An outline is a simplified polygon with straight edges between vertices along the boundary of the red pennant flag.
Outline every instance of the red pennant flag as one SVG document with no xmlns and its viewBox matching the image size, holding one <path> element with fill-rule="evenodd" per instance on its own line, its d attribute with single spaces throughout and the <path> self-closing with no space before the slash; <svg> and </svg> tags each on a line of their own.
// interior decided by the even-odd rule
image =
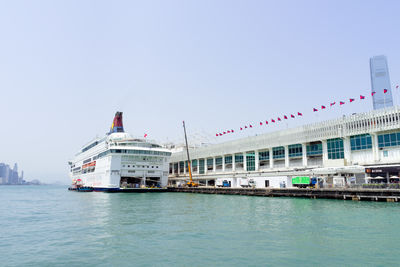
<svg viewBox="0 0 400 267">
<path fill-rule="evenodd" d="M 350 98 L 350 100 L 349 98 L 350 103 L 354 101 L 355 99 Z"/>
<path fill-rule="evenodd" d="M 246 129 L 249 127 L 245 126 Z"/>
<path fill-rule="evenodd" d="M 302 116 L 302 113 L 298 112 L 298 116 Z"/>
<path fill-rule="evenodd" d="M 345 103 L 345 102 L 340 101 L 340 105 L 346 104 Z"/>
<path fill-rule="evenodd" d="M 399 87 L 399 85 L 396 85 L 396 89 L 400 88 Z"/>
<path fill-rule="evenodd" d="M 319 109 L 313 108 L 313 112 L 317 112 L 318 110 Z"/>
<path fill-rule="evenodd" d="M 243 130 L 242 126 L 241 128 L 240 126 L 240 130 Z"/>
<path fill-rule="evenodd" d="M 229 131 L 228 129 L 227 133 L 231 133 L 230 129 Z"/>
<path fill-rule="evenodd" d="M 218 137 L 219 135 L 217 132 L 216 136 Z"/>
<path fill-rule="evenodd" d="M 275 120 L 273 119 L 270 120 L 274 123 L 275 123 Z"/>
<path fill-rule="evenodd" d="M 234 133 L 234 130 L 231 130 L 231 133 Z"/>
<path fill-rule="evenodd" d="M 365 96 L 361 95 L 360 94 L 360 99 L 365 99 Z"/>
<path fill-rule="evenodd" d="M 145 133 L 144 136 L 145 139 L 147 137 L 147 133 Z"/>
<path fill-rule="evenodd" d="M 249 127 L 252 128 L 252 125 L 250 123 Z"/>
<path fill-rule="evenodd" d="M 268 124 L 268 121 L 265 121 L 265 124 Z"/>
<path fill-rule="evenodd" d="M 260 125 L 262 125 L 262 122 L 260 122 Z"/>
<path fill-rule="evenodd" d="M 291 113 L 291 118 L 295 118 L 296 117 L 292 114 Z"/>
<path fill-rule="evenodd" d="M 336 102 L 332 102 L 331 104 L 330 102 L 330 106 L 332 106 L 336 104 Z"/>
<path fill-rule="evenodd" d="M 289 118 L 285 115 L 284 114 L 284 119 L 288 119 Z"/>
<path fill-rule="evenodd" d="M 385 88 L 383 92 L 386 94 L 388 92 L 387 88 L 386 90 Z"/>
<path fill-rule="evenodd" d="M 219 133 L 219 136 L 222 136 L 222 133 Z"/>
<path fill-rule="evenodd" d="M 322 105 L 321 108 L 322 109 L 326 109 L 326 107 Z"/>
<path fill-rule="evenodd" d="M 224 136 L 226 133 L 227 132 L 223 132 Z"/>
<path fill-rule="evenodd" d="M 279 120 L 277 121 L 281 121 L 280 117 L 276 118 Z"/>
<path fill-rule="evenodd" d="M 371 91 L 371 96 L 375 96 L 373 95 L 376 94 L 376 92 L 374 90 L 372 93 Z"/>
</svg>

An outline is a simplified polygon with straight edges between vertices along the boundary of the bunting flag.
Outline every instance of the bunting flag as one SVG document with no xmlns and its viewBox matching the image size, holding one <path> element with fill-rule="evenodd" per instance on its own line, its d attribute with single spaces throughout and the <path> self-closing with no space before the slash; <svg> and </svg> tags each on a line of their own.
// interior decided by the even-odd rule
<svg viewBox="0 0 400 267">
<path fill-rule="evenodd" d="M 270 122 L 273 123 L 281 122 L 284 118 L 284 120 L 288 120 L 290 116 L 290 118 L 296 118 L 296 113 L 292 114 L 290 113 L 286 113 L 290 115 L 282 115 L 284 116 L 280 117 L 275 117 L 275 119 L 270 119 Z M 233 129 L 229 130 L 228 130 L 214 134 L 218 137 L 218 136 L 222 136 L 226 134 L 234 133 L 235 132 Z M 238 130 L 242 131 L 248 128 L 253 128 L 252 124 L 251 124 L 240 127 Z M 268 119 L 264 121 L 259 121 L 259 125 L 261 126 L 266 125 L 266 127 L 269 123 Z M 359 97 L 360 100 L 364 100 L 368 97 L 364 94 L 364 95 L 360 94 Z M 357 98 L 349 98 L 349 103 L 355 102 Z M 339 105 L 341 106 L 347 103 L 345 102 L 347 101 L 338 101 Z M 393 84 L 391 85 L 397 89 L 399 89 L 400 85 L 398 83 L 397 85 Z M 324 105 L 320 106 L 321 111 L 325 109 L 328 107 Z M 383 90 L 382 88 L 384 94 L 388 93 L 389 89 L 385 88 Z M 313 112 L 317 112 L 320 111 L 318 108 L 313 107 Z M 303 116 L 303 113 L 299 112 L 297 112 L 297 117 Z M 330 102 L 330 107 L 336 105 L 336 102 Z M 371 91 L 371 96 L 373 97 L 376 93 L 376 91 Z M 148 137 L 147 133 L 144 133 L 144 138 Z M 257 123 L 254 125 L 256 128 L 257 124 Z"/>
<path fill-rule="evenodd" d="M 145 138 L 148 136 L 146 132 L 144 135 L 144 139 Z"/>
</svg>

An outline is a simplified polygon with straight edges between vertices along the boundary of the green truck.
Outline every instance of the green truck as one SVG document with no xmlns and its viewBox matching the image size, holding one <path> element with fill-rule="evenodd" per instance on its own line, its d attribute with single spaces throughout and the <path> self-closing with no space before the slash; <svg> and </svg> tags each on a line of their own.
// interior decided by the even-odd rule
<svg viewBox="0 0 400 267">
<path fill-rule="evenodd" d="M 292 180 L 292 185 L 294 186 L 303 188 L 311 186 L 312 187 L 314 187 L 317 182 L 317 179 L 315 178 L 311 178 L 307 176 L 301 176 L 297 177 L 293 177 Z"/>
</svg>

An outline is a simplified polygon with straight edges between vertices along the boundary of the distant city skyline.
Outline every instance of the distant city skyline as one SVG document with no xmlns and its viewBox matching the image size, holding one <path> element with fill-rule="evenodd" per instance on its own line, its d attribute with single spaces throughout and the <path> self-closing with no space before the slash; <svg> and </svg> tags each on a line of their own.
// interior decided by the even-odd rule
<svg viewBox="0 0 400 267">
<path fill-rule="evenodd" d="M 374 110 L 393 106 L 392 87 L 390 82 L 390 78 L 388 64 L 386 56 L 382 55 L 377 56 L 370 57 L 371 87 L 371 94 L 373 94 L 373 106 Z"/>
<path fill-rule="evenodd" d="M 25 172 L 21 171 L 21 175 L 18 174 L 18 165 L 19 164 L 15 163 L 13 168 L 11 168 L 8 164 L 4 163 L 0 163 L 0 185 L 3 184 L 8 184 L 12 185 L 23 184 L 25 183 L 24 179 L 24 173 Z"/>
<path fill-rule="evenodd" d="M 49 183 L 57 181 L 70 182 L 68 161 L 89 141 L 108 132 L 115 112 L 120 110 L 124 115 L 124 130 L 136 137 L 154 139 L 160 143 L 183 141 L 182 119 L 187 124 L 188 142 L 217 143 L 294 127 L 371 110 L 373 106 L 370 96 L 371 86 L 369 59 L 376 55 L 386 55 L 389 59 L 391 80 L 397 84 L 400 78 L 399 26 L 400 1 L 345 0 L 329 1 L 306 0 L 302 1 L 240 1 L 236 0 L 204 1 L 157 0 L 153 1 L 32 1 L 22 0 L 0 2 L 0 17 L 2 40 L 0 44 L 0 86 L 1 90 L 0 121 L 4 126 L 0 132 L 0 160 L 4 162 L 18 162 L 27 177 Z M 217 131 L 268 119 L 275 115 L 304 110 L 304 117 L 283 123 L 259 127 L 222 137 L 214 136 Z M 365 100 L 313 113 L 311 109 L 335 101 L 358 98 L 360 94 L 367 96 Z M 394 104 L 398 104 L 400 95 L 396 89 L 392 88 Z"/>
</svg>

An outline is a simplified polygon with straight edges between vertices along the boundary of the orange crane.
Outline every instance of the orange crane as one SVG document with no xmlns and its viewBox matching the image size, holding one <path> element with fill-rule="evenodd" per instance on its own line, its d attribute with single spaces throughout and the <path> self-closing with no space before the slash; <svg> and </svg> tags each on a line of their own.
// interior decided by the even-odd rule
<svg viewBox="0 0 400 267">
<path fill-rule="evenodd" d="M 190 180 L 189 181 L 186 185 L 189 187 L 198 187 L 198 183 L 193 182 L 191 168 L 191 163 L 189 153 L 187 138 L 185 124 L 184 120 L 183 122 L 183 125 L 185 137 L 186 148 L 187 152 L 188 164 L 188 168 Z"/>
</svg>

